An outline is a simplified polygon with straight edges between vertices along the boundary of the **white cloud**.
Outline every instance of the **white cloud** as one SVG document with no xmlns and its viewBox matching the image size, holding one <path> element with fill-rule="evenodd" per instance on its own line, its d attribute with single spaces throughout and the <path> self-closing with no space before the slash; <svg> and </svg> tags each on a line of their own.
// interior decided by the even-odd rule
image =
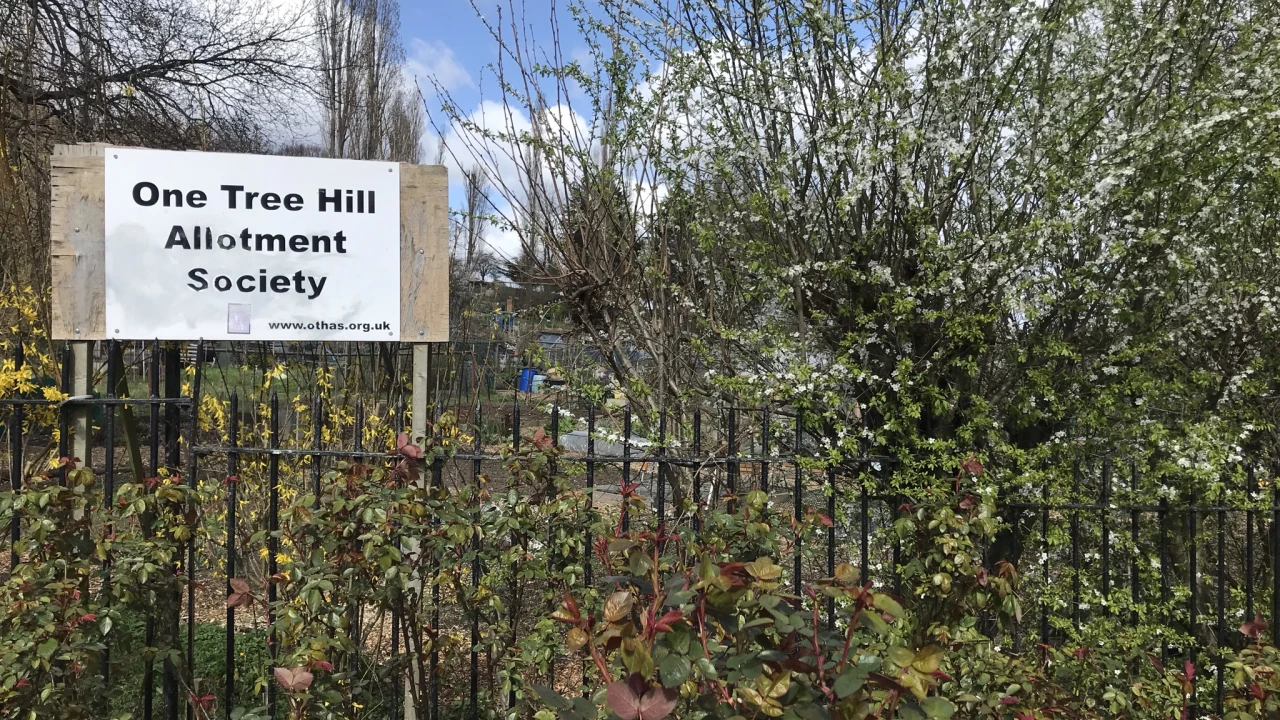
<svg viewBox="0 0 1280 720">
<path fill-rule="evenodd" d="M 521 241 L 519 236 L 514 230 L 490 227 L 486 229 L 484 241 L 496 255 L 508 259 L 514 259 L 519 255 L 521 247 Z"/>
<path fill-rule="evenodd" d="M 526 114 L 492 100 L 483 100 L 466 118 L 464 127 L 456 123 L 449 128 L 444 138 L 446 149 L 443 162 L 449 169 L 451 185 L 459 189 L 463 169 L 475 166 L 483 167 L 489 174 L 492 184 L 499 188 L 505 187 L 504 195 L 524 186 L 522 164 L 518 160 L 518 149 L 514 142 L 506 142 L 530 131 L 531 125 Z"/>
<path fill-rule="evenodd" d="M 406 49 L 407 58 L 404 69 L 408 83 L 412 86 L 415 79 L 425 95 L 433 94 L 433 88 L 437 85 L 446 91 L 451 91 L 472 86 L 474 82 L 470 74 L 457 60 L 452 49 L 442 42 L 432 42 L 413 37 L 408 43 Z"/>
</svg>

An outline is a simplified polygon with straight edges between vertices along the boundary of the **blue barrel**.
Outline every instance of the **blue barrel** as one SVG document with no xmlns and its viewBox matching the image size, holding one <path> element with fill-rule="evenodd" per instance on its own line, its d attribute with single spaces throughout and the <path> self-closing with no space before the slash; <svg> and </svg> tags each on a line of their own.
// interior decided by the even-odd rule
<svg viewBox="0 0 1280 720">
<path fill-rule="evenodd" d="M 536 374 L 536 368 L 521 368 L 518 384 L 518 391 L 527 393 L 532 391 L 533 378 Z"/>
</svg>

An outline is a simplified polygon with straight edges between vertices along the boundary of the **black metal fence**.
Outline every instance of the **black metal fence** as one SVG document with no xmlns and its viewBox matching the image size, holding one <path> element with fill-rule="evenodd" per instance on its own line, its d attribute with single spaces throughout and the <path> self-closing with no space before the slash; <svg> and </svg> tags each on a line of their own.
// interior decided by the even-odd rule
<svg viewBox="0 0 1280 720">
<path fill-rule="evenodd" d="M 1211 502 L 1202 502 L 1190 474 L 1184 488 L 1147 486 L 1138 467 L 1107 457 L 1076 457 L 1064 467 L 1029 476 L 1024 488 L 1001 495 L 999 509 L 1006 529 L 984 554 L 1012 562 L 1024 578 L 1025 616 L 1008 641 L 1021 650 L 1039 643 L 1061 643 L 1097 618 L 1163 623 L 1171 640 L 1152 650 L 1211 666 L 1223 650 L 1246 643 L 1238 624 L 1259 613 L 1271 622 L 1271 640 L 1280 644 L 1280 492 L 1269 465 L 1239 464 L 1240 470 L 1222 479 Z M 566 451 L 559 461 L 595 502 L 616 502 L 616 486 L 636 484 L 651 501 L 651 515 L 632 519 L 623 505 L 621 523 L 698 523 L 699 516 L 671 506 L 671 494 L 677 486 L 705 508 L 757 488 L 799 520 L 815 509 L 831 519 L 820 538 L 823 553 L 805 556 L 797 546 L 788 570 L 797 590 L 805 580 L 832 575 L 838 562 L 852 562 L 867 579 L 902 594 L 902 547 L 893 529 L 909 491 L 894 485 L 890 459 L 866 456 L 818 469 L 806 459 L 822 456 L 823 434 L 792 410 L 719 404 L 676 421 L 662 414 L 639 436 L 630 408 L 582 407 L 566 396 L 499 393 L 495 402 L 474 394 L 459 421 L 476 429 L 471 447 L 432 467 L 432 481 L 446 485 L 477 481 L 487 464 L 499 462 L 501 445 L 518 448 L 531 427 L 544 427 Z M 278 573 L 281 487 L 319 485 L 323 469 L 338 459 L 395 460 L 394 453 L 367 449 L 367 424 L 375 414 L 391 434 L 407 427 L 404 391 L 377 408 L 366 407 L 356 387 L 348 426 L 327 427 L 321 399 L 312 397 L 308 447 L 287 442 L 301 433 L 300 416 L 290 417 L 270 376 L 259 388 L 266 421 L 264 432 L 248 433 L 242 424 L 262 421 L 244 410 L 240 393 L 230 387 L 225 435 L 200 430 L 199 416 L 211 354 L 154 343 L 130 353 L 110 342 L 103 357 L 100 396 L 53 400 L 31 397 L 0 399 L 10 489 L 18 493 L 36 470 L 28 453 L 53 441 L 51 435 L 25 426 L 29 413 L 55 411 L 58 456 L 69 456 L 70 427 L 90 411 L 89 453 L 82 460 L 101 477 L 102 503 L 114 504 L 125 423 L 146 450 L 146 471 L 151 477 L 167 469 L 192 483 L 202 477 L 237 476 L 247 462 L 265 462 L 266 510 L 244 518 L 237 483 L 226 483 L 226 518 L 220 524 L 223 567 L 215 569 L 193 540 L 176 570 L 188 579 L 181 612 L 171 614 L 186 662 L 145 668 L 141 690 L 141 718 L 195 716 L 180 687 L 193 687 L 201 583 L 218 604 L 234 591 L 230 583 L 259 550 L 244 539 L 266 528 L 264 576 Z M 427 718 L 480 717 L 479 620 L 469 621 L 470 650 L 461 650 L 469 675 L 462 690 L 441 686 L 439 648 L 432 650 L 431 702 L 418 713 Z M 224 715 L 246 700 L 236 678 L 237 649 L 245 649 L 235 607 L 228 607 L 223 622 L 226 672 L 218 701 Z M 117 397 L 121 377 L 132 371 L 147 382 L 145 397 Z M 10 569 L 18 564 L 22 522 L 15 516 L 9 532 Z M 109 685 L 121 660 L 108 645 L 103 664 Z M 280 717 L 273 681 L 261 688 L 263 702 Z M 70 352 L 62 357 L 59 383 L 71 393 Z M 146 618 L 144 645 L 156 643 L 157 616 Z M 400 639 L 393 616 L 389 652 L 398 653 Z M 1223 672 L 1217 672 L 1216 710 L 1223 700 Z M 397 691 L 391 692 L 387 717 L 399 713 Z M 502 432 L 483 432 L 496 414 Z M 828 604 L 829 621 L 835 623 L 835 606 Z M 103 582 L 110 588 L 109 559 Z"/>
</svg>

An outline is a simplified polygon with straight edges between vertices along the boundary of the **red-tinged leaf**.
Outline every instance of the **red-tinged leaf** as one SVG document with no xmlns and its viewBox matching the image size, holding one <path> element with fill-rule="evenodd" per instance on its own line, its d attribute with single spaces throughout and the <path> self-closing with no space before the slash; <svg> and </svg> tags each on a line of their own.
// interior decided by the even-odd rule
<svg viewBox="0 0 1280 720">
<path fill-rule="evenodd" d="M 1187 684 L 1190 685 L 1194 683 L 1195 675 L 1195 666 L 1191 660 L 1186 660 L 1184 666 L 1184 677 Z"/>
<path fill-rule="evenodd" d="M 683 620 L 683 612 L 679 609 L 675 609 L 669 611 L 659 618 L 654 625 L 655 632 L 670 632 L 673 628 L 674 624 Z"/>
<path fill-rule="evenodd" d="M 824 526 L 829 527 L 833 527 L 833 521 L 828 515 L 824 514 L 818 514 L 818 518 L 820 523 Z"/>
<path fill-rule="evenodd" d="M 28 678 L 23 677 L 17 681 L 14 687 L 16 689 L 20 689 L 26 687 L 30 684 Z"/>
<path fill-rule="evenodd" d="M 908 515 L 913 512 L 913 507 L 911 503 L 907 502 L 900 505 L 898 509 L 900 514 Z"/>
<path fill-rule="evenodd" d="M 749 575 L 744 562 L 733 562 L 720 565 L 720 572 L 721 576 L 728 578 L 734 586 L 742 584 Z"/>
<path fill-rule="evenodd" d="M 292 668 L 276 667 L 274 670 L 274 675 L 277 681 L 284 689 L 291 692 L 304 691 L 309 687 L 313 679 L 312 674 L 303 668 Z"/>
<path fill-rule="evenodd" d="M 1014 705 L 1020 702 L 1018 698 L 1014 696 L 1007 695 L 1002 697 L 1000 701 L 1000 705 Z"/>
<path fill-rule="evenodd" d="M 1260 614 L 1256 614 L 1253 620 L 1246 622 L 1240 626 L 1239 631 L 1246 636 L 1256 640 L 1267 630 L 1268 624 Z"/>
<path fill-rule="evenodd" d="M 1072 652 L 1072 657 L 1078 661 L 1083 661 L 1087 657 L 1089 653 L 1088 649 L 1082 647 L 1078 648 Z"/>
<path fill-rule="evenodd" d="M 215 699 L 214 695 L 197 696 L 192 692 L 189 697 L 191 704 L 202 710 L 208 710 L 212 708 Z"/>
<path fill-rule="evenodd" d="M 228 486 L 236 484 L 240 481 L 239 475 L 229 475 L 224 481 L 224 485 Z"/>
<path fill-rule="evenodd" d="M 798 658 L 789 657 L 780 663 L 781 668 L 798 673 L 808 673 L 817 672 L 817 665 Z"/>
<path fill-rule="evenodd" d="M 405 457 L 413 459 L 421 459 L 424 455 L 423 450 L 417 445 L 412 443 L 409 434 L 402 432 L 398 434 L 396 442 L 397 446 L 397 452 Z"/>
<path fill-rule="evenodd" d="M 1016 720 L 1035 720 L 1034 716 L 1030 713 L 1018 713 L 1016 716 Z"/>
<path fill-rule="evenodd" d="M 616 681 L 608 685 L 606 695 L 607 704 L 611 711 L 622 720 L 635 720 L 639 719 L 641 698 L 633 691 L 628 682 L 624 681 Z"/>
<path fill-rule="evenodd" d="M 321 660 L 319 661 L 313 661 L 311 665 L 313 669 L 321 669 L 329 672 L 333 672 L 333 665 L 327 661 Z"/>
<path fill-rule="evenodd" d="M 962 471 L 974 476 L 980 476 L 983 472 L 983 467 L 981 463 L 976 457 L 971 455 L 962 462 L 960 467 Z"/>
<path fill-rule="evenodd" d="M 678 696 L 674 690 L 663 687 L 656 687 L 648 690 L 640 700 L 639 711 L 639 720 L 662 720 L 672 712 L 677 702 Z"/>
<path fill-rule="evenodd" d="M 954 681 L 954 678 L 945 672 L 939 669 L 934 671 L 931 674 L 933 678 L 942 681 L 946 682 L 950 682 Z"/>
<path fill-rule="evenodd" d="M 959 503 L 959 509 L 968 511 L 972 509 L 976 503 L 975 498 L 971 495 L 965 495 Z"/>
<path fill-rule="evenodd" d="M 989 578 L 986 568 L 980 568 L 977 573 L 977 577 L 976 578 L 979 585 L 984 587 L 987 586 Z"/>
<path fill-rule="evenodd" d="M 895 691 L 900 694 L 906 691 L 905 687 L 889 676 L 876 672 L 872 672 L 868 674 L 868 679 L 877 685 L 885 689 Z"/>
<path fill-rule="evenodd" d="M 552 618 L 561 622 L 572 624 L 579 623 L 581 616 L 579 608 L 575 600 L 570 594 L 566 593 L 561 607 L 552 613 Z"/>
<path fill-rule="evenodd" d="M 1152 654 L 1148 654 L 1148 658 L 1158 672 L 1163 674 L 1166 671 L 1163 664 L 1158 657 Z"/>
<path fill-rule="evenodd" d="M 535 432 L 532 439 L 532 443 L 534 447 L 541 451 L 545 451 L 551 448 L 554 444 L 552 440 L 546 433 L 543 427 L 538 427 Z"/>
</svg>

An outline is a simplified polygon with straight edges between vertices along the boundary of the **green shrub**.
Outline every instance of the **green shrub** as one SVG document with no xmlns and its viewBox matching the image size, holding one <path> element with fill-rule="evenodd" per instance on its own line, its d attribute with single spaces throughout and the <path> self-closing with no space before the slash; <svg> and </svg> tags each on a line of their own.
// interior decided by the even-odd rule
<svg viewBox="0 0 1280 720">
<path fill-rule="evenodd" d="M 828 520 L 815 514 L 794 525 L 757 490 L 735 498 L 732 510 L 704 510 L 701 528 L 623 530 L 621 520 L 598 513 L 553 470 L 557 450 L 540 430 L 517 452 L 506 453 L 506 485 L 496 493 L 487 480 L 455 490 L 423 484 L 420 461 L 448 457 L 447 443 L 424 450 L 400 438 L 401 460 L 390 467 L 340 464 L 323 478 L 320 498 L 300 494 L 281 510 L 281 555 L 275 600 L 243 578 L 233 578 L 228 604 L 262 611 L 270 602 L 280 661 L 270 668 L 265 630 L 243 630 L 236 636 L 237 719 L 256 720 L 268 682 L 275 684 L 291 718 L 394 718 L 405 690 L 421 709 L 431 698 L 430 656 L 463 658 L 470 647 L 450 630 L 477 621 L 484 629 L 476 651 L 486 657 L 479 716 L 630 720 L 766 718 L 1067 720 L 1185 718 L 1212 702 L 1222 667 L 1224 720 L 1280 718 L 1280 651 L 1263 643 L 1267 625 L 1258 617 L 1238 628 L 1253 644 L 1193 663 L 1158 659 L 1161 640 L 1177 638 L 1159 625 L 1096 617 L 1061 647 L 1013 648 L 1020 613 L 1019 576 L 1009 564 L 983 565 L 981 551 L 1000 529 L 991 497 L 974 489 L 981 466 L 966 461 L 958 482 L 929 489 L 904 505 L 894 529 L 905 553 L 899 576 L 910 600 L 894 597 L 846 563 L 798 592 L 778 560 L 797 537 L 818 531 Z M 199 509 L 213 497 L 165 477 L 119 487 L 113 507 L 93 509 L 93 474 L 67 465 L 66 486 L 55 476 L 38 477 L 19 493 L 0 492 L 0 525 L 21 513 L 21 561 L 0 589 L 0 719 L 100 717 L 108 702 L 112 718 L 139 717 L 145 662 L 154 661 L 157 697 L 165 659 L 185 677 L 185 633 L 166 637 L 174 621 L 172 598 L 186 587 L 169 569 L 198 529 Z M 202 720 L 221 714 L 226 631 L 216 622 L 195 626 L 193 686 L 180 691 Z M 370 611 L 379 623 L 395 609 L 405 631 L 400 652 L 373 663 L 361 643 Z M 588 666 L 579 689 L 540 685 L 569 654 Z M 105 695 L 100 663 L 107 640 L 112 646 L 111 693 Z M 644 501 L 632 485 L 622 489 L 625 505 L 643 518 Z M 469 706 L 444 699 L 442 716 L 468 717 Z M 157 614 L 154 648 L 145 647 L 146 611 Z M 457 698 L 464 682 L 446 673 L 437 680 Z M 111 588 L 96 581 L 106 556 L 113 560 Z M 595 555 L 595 584 L 583 583 L 587 556 Z"/>
<path fill-rule="evenodd" d="M 134 718 L 142 716 L 143 701 L 142 690 L 148 653 L 145 642 L 145 616 L 131 611 L 123 614 L 112 634 L 112 717 L 118 717 L 130 712 Z M 261 705 L 263 683 L 270 675 L 270 664 L 267 646 L 267 634 L 264 630 L 243 628 L 236 632 L 236 699 L 240 705 Z M 215 623 L 197 623 L 195 627 L 194 664 L 198 696 L 213 695 L 214 703 L 220 705 L 223 699 L 226 658 L 226 641 L 225 626 Z M 163 666 L 157 662 L 153 669 L 153 683 L 159 708 L 159 695 L 163 680 Z"/>
</svg>

